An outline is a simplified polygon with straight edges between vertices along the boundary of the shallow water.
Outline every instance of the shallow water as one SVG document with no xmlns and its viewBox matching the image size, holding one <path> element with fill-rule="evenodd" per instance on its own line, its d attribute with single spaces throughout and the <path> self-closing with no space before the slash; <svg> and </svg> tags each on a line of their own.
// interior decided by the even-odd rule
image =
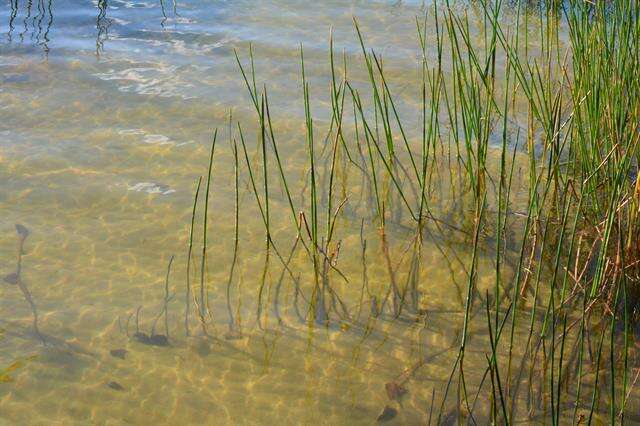
<svg viewBox="0 0 640 426">
<path fill-rule="evenodd" d="M 234 211 L 233 156 L 227 135 L 229 113 L 245 124 L 251 160 L 258 164 L 255 115 L 234 55 L 235 48 L 246 66 L 250 43 L 254 52 L 259 83 L 267 82 L 274 126 L 296 206 L 308 204 L 304 118 L 298 54 L 302 42 L 318 127 L 329 125 L 328 37 L 332 26 L 336 52 L 356 62 L 360 52 L 351 17 L 357 16 L 369 46 L 382 53 L 400 113 L 411 128 L 418 118 L 419 49 L 414 20 L 426 7 L 420 1 L 314 2 L 298 1 L 170 2 L 103 1 L 3 2 L 0 11 L 0 270 L 3 276 L 15 270 L 18 239 L 14 226 L 20 222 L 30 231 L 23 248 L 21 278 L 34 297 L 45 346 L 32 329 L 32 311 L 17 287 L 3 283 L 0 289 L 0 368 L 14 366 L 0 375 L 0 423 L 195 424 L 372 424 L 387 405 L 397 409 L 396 423 L 426 423 L 434 395 L 437 410 L 458 351 L 467 277 L 463 266 L 471 255 L 460 235 L 450 231 L 429 234 L 420 249 L 419 306 L 395 319 L 388 312 L 377 318 L 370 316 L 369 295 L 383 296 L 390 280 L 383 244 L 360 180 L 347 175 L 341 188 L 350 199 L 336 232 L 341 243 L 338 265 L 346 280 L 334 273 L 332 279 L 352 319 L 333 319 L 328 327 L 301 322 L 295 308 L 306 312 L 305 302 L 296 298 L 296 279 L 307 298 L 313 278 L 308 259 L 300 250 L 292 257 L 289 274 L 273 249 L 266 255 L 264 227 L 246 172 L 241 173 L 239 195 L 239 248 L 229 300 L 235 326 L 230 335 L 226 292 L 234 248 Z M 203 337 L 194 311 L 189 316 L 190 337 L 185 336 L 184 318 L 187 253 L 192 204 L 197 178 L 206 174 L 212 132 L 220 128 L 211 193 L 206 281 L 209 309 L 208 338 Z M 295 226 L 281 185 L 272 183 L 271 226 L 280 254 L 286 258 L 295 238 Z M 397 280 L 407 280 L 414 233 L 399 212 L 386 231 Z M 137 308 L 139 329 L 148 334 L 163 305 L 166 267 L 174 254 L 169 284 L 168 347 L 146 345 L 134 339 Z M 466 362 L 469 386 L 476 390 L 486 366 L 486 329 L 472 325 Z M 491 244 L 481 254 L 480 292 L 493 285 Z M 408 394 L 391 402 L 384 388 L 416 365 L 405 384 Z M 195 240 L 191 284 L 199 291 L 200 233 Z M 489 400 L 478 398 L 479 420 L 486 419 Z M 364 85 L 365 70 L 354 66 L 350 78 Z M 434 206 L 445 215 L 452 200 L 442 196 Z M 444 422 L 453 414 L 453 391 L 445 405 Z M 516 339 L 526 339 L 527 327 L 515 331 Z M 162 317 L 155 330 L 166 334 Z M 505 280 L 514 273 L 505 265 Z"/>
</svg>

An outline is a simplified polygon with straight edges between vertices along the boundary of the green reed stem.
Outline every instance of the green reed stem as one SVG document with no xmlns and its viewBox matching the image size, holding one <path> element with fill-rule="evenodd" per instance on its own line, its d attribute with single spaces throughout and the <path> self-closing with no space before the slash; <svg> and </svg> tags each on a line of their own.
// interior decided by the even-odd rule
<svg viewBox="0 0 640 426">
<path fill-rule="evenodd" d="M 200 176 L 197 182 L 192 211 L 190 228 L 189 233 L 189 243 L 187 256 L 186 279 L 185 308 L 185 315 L 184 324 L 186 337 L 190 336 L 189 317 L 191 293 L 191 282 L 190 277 L 192 252 L 193 248 L 193 241 L 197 203 L 202 180 L 202 176 Z"/>
</svg>

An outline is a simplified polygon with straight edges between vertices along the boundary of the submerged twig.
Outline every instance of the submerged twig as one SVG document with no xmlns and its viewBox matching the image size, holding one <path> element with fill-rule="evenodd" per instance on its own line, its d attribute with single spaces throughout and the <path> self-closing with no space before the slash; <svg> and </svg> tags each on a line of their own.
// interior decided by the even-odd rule
<svg viewBox="0 0 640 426">
<path fill-rule="evenodd" d="M 46 342 L 42 334 L 40 333 L 38 325 L 38 311 L 31 294 L 28 288 L 22 279 L 21 275 L 22 269 L 22 257 L 24 249 L 24 244 L 26 239 L 30 233 L 26 227 L 20 224 L 16 224 L 15 228 L 18 235 L 18 243 L 17 264 L 15 272 L 7 275 L 4 278 L 4 282 L 13 285 L 17 285 L 20 289 L 25 299 L 30 306 L 33 317 L 33 327 L 36 334 L 43 344 L 46 345 Z"/>
</svg>

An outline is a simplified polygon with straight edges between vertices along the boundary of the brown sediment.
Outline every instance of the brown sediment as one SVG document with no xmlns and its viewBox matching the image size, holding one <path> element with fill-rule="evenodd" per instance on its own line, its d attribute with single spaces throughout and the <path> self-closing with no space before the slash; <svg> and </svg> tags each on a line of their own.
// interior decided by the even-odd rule
<svg viewBox="0 0 640 426">
<path fill-rule="evenodd" d="M 396 382 L 389 382 L 385 384 L 385 389 L 389 400 L 397 400 L 407 393 L 406 388 L 400 384 Z"/>
</svg>

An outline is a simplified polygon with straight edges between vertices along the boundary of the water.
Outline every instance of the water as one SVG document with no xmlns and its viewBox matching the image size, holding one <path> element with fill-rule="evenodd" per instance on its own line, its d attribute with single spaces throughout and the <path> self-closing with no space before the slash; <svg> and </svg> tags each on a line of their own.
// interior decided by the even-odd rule
<svg viewBox="0 0 640 426">
<path fill-rule="evenodd" d="M 419 65 L 420 57 L 414 19 L 429 7 L 418 1 L 278 1 L 190 2 L 111 1 L 3 2 L 0 12 L 0 269 L 3 276 L 15 270 L 18 239 L 14 226 L 19 222 L 31 231 L 24 243 L 21 278 L 34 298 L 45 346 L 32 329 L 32 310 L 15 284 L 0 287 L 0 369 L 9 367 L 0 377 L 0 423 L 197 424 L 372 424 L 387 405 L 398 411 L 392 420 L 399 423 L 425 423 L 433 400 L 437 410 L 458 351 L 467 277 L 463 266 L 471 256 L 462 236 L 450 230 L 428 235 L 420 251 L 418 314 L 415 309 L 395 319 L 388 312 L 377 318 L 370 315 L 369 296 L 383 297 L 391 279 L 385 251 L 363 183 L 353 175 L 340 177 L 348 203 L 335 231 L 341 243 L 337 266 L 347 281 L 334 272 L 331 279 L 353 320 L 341 320 L 335 305 L 329 328 L 301 322 L 295 307 L 305 315 L 313 276 L 309 260 L 300 248 L 285 270 L 273 248 L 266 256 L 264 228 L 240 151 L 239 249 L 228 301 L 226 292 L 233 256 L 235 190 L 232 152 L 227 134 L 230 111 L 245 127 L 249 158 L 257 171 L 260 159 L 256 143 L 256 118 L 233 51 L 247 67 L 250 43 L 255 54 L 259 85 L 266 82 L 277 137 L 296 207 L 308 204 L 304 115 L 298 48 L 303 44 L 317 127 L 327 129 L 330 117 L 328 42 L 331 27 L 338 56 L 358 64 L 360 48 L 351 18 L 357 15 L 368 46 L 383 54 L 387 72 L 410 137 L 417 137 Z M 197 178 L 205 175 L 213 129 L 220 128 L 211 195 L 206 283 L 209 302 L 208 339 L 203 337 L 194 310 L 190 314 L 188 338 L 184 326 L 186 260 L 192 204 Z M 271 228 L 285 260 L 295 240 L 295 226 L 272 160 Z M 390 263 L 398 281 L 408 281 L 414 236 L 400 212 L 387 228 Z M 133 338 L 138 307 L 139 332 L 149 333 L 162 308 L 167 264 L 175 254 L 169 282 L 168 347 L 143 344 Z M 470 350 L 465 359 L 470 388 L 477 389 L 486 366 L 486 329 L 471 324 Z M 491 243 L 480 255 L 480 294 L 493 285 Z M 201 234 L 197 230 L 190 284 L 199 293 Z M 397 401 L 390 401 L 384 385 L 400 381 L 408 392 Z M 355 87 L 365 87 L 365 69 L 355 66 L 349 71 Z M 444 195 L 433 204 L 445 216 L 453 201 Z M 478 419 L 486 419 L 490 401 L 477 399 Z M 444 419 L 453 414 L 453 390 L 446 401 Z M 164 317 L 160 316 L 155 332 L 165 334 Z M 517 330 L 515 339 L 526 340 L 527 327 Z M 504 273 L 506 281 L 514 274 L 507 263 Z M 229 327 L 229 306 L 235 326 Z M 296 281 L 304 295 L 296 296 Z"/>
</svg>

